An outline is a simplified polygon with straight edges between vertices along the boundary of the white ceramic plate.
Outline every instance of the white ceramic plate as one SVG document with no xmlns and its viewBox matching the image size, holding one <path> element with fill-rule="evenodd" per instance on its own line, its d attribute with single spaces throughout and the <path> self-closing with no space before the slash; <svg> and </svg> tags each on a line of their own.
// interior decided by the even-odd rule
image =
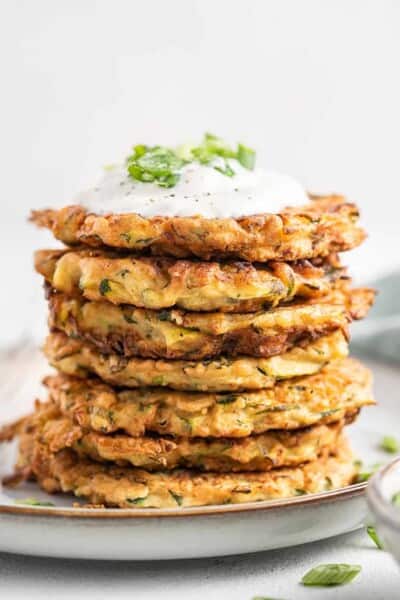
<svg viewBox="0 0 400 600">
<path fill-rule="evenodd" d="M 218 556 L 252 552 L 300 544 L 334 536 L 361 527 L 367 519 L 367 508 L 364 495 L 365 483 L 339 490 L 285 500 L 248 504 L 185 509 L 128 509 L 124 510 L 72 508 L 74 498 L 69 496 L 49 496 L 40 492 L 35 484 L 25 484 L 16 490 L 0 489 L 0 551 L 58 557 L 125 560 L 173 559 Z M 382 435 L 397 435 L 400 410 L 398 399 L 400 372 L 393 368 L 373 363 L 372 367 L 376 377 L 376 393 L 381 406 L 365 409 L 357 423 L 349 428 L 350 438 L 357 453 L 367 466 L 390 459 L 378 449 Z M 34 385 L 32 378 L 30 385 L 25 362 L 23 391 L 16 377 L 11 392 L 1 398 L 0 422 L 8 420 L 21 410 L 24 400 L 20 398 Z M 14 458 L 11 445 L 0 448 L 0 472 L 11 472 Z M 56 507 L 33 507 L 17 505 L 15 499 L 33 497 L 55 503 Z M 44 366 L 38 358 L 29 372 L 36 382 Z"/>
</svg>

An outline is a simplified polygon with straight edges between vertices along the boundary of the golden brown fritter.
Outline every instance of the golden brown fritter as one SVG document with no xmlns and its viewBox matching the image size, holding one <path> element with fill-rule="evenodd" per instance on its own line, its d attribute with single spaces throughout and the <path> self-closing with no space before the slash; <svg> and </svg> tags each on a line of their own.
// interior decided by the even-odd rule
<svg viewBox="0 0 400 600">
<path fill-rule="evenodd" d="M 75 339 L 70 339 L 62 333 L 53 333 L 47 338 L 44 350 L 50 364 L 66 374 L 85 378 L 92 374 L 96 374 L 106 382 L 115 386 L 132 388 L 143 387 L 167 387 L 178 390 L 185 390 L 217 392 L 245 390 L 254 390 L 272 387 L 279 380 L 318 372 L 329 361 L 346 357 L 348 352 L 348 346 L 341 330 L 327 336 L 322 337 L 304 347 L 297 346 L 285 353 L 268 358 L 258 358 L 246 357 L 232 358 L 222 357 L 211 360 L 195 361 L 129 358 L 115 354 L 102 354 L 91 345 Z"/>
<path fill-rule="evenodd" d="M 44 382 L 49 390 L 51 400 L 58 406 L 62 413 L 84 429 L 108 434 L 122 431 L 133 437 L 143 436 L 148 433 L 166 434 L 181 437 L 225 437 L 236 438 L 263 433 L 272 429 L 292 430 L 318 424 L 328 424 L 347 418 L 363 406 L 374 404 L 370 371 L 354 359 L 331 362 L 317 374 L 279 382 L 272 388 L 259 391 L 224 394 L 173 391 L 166 389 L 141 388 L 134 390 L 117 390 L 96 379 L 79 379 L 63 375 L 47 377 Z"/>
<path fill-rule="evenodd" d="M 256 313 L 231 314 L 221 313 L 194 313 L 177 310 L 152 311 L 125 305 L 116 306 L 106 302 L 92 302 L 56 293 L 49 292 L 50 319 L 49 323 L 51 330 L 60 330 L 72 337 L 93 343 L 102 353 L 114 353 L 129 357 L 133 356 L 195 360 L 220 356 L 238 356 L 242 355 L 265 357 L 283 353 L 295 345 L 302 345 L 340 328 L 346 333 L 349 320 L 353 317 L 361 318 L 366 314 L 373 301 L 374 293 L 368 289 L 347 289 L 342 281 L 341 287 L 318 300 L 310 300 L 305 303 L 293 303 L 273 309 Z"/>
<path fill-rule="evenodd" d="M 256 265 L 244 262 L 231 262 L 223 263 L 173 259 L 165 257 L 135 257 L 118 255 L 114 252 L 82 250 L 73 251 L 59 250 L 41 250 L 35 253 L 35 267 L 55 290 L 72 295 L 81 294 L 88 300 L 106 300 L 115 304 L 126 304 L 154 310 L 176 307 L 192 311 L 250 312 L 271 307 L 290 300 L 297 296 L 305 298 L 318 298 L 329 292 L 335 280 L 346 275 L 335 255 L 323 261 L 299 261 L 295 263 L 273 262 L 266 265 Z"/>
<path fill-rule="evenodd" d="M 170 470 L 180 467 L 199 469 L 205 471 L 226 472 L 249 471 L 264 471 L 285 466 L 295 466 L 317 459 L 324 449 L 332 450 L 345 423 L 344 420 L 328 425 L 317 425 L 303 429 L 291 431 L 276 430 L 261 434 L 238 439 L 232 438 L 174 438 L 170 436 L 157 436 L 131 437 L 124 434 L 105 435 L 97 432 L 84 429 L 60 413 L 53 403 L 45 403 L 38 406 L 37 411 L 27 419 L 27 428 L 34 427 L 40 440 L 54 453 L 67 448 L 72 448 L 78 455 L 102 462 L 112 462 L 120 466 L 131 465 L 151 471 L 158 470 Z M 356 412 L 347 417 L 350 422 L 356 417 Z"/>
<path fill-rule="evenodd" d="M 267 472 L 218 474 L 181 470 L 151 473 L 137 468 L 112 466 L 80 458 L 70 448 L 54 454 L 28 431 L 21 443 L 20 470 L 25 477 L 27 469 L 47 493 L 63 492 L 72 493 L 94 505 L 125 508 L 170 508 L 251 502 L 284 498 L 312 493 L 317 493 L 346 486 L 352 483 L 356 474 L 353 455 L 345 438 L 339 437 L 335 448 L 331 454 L 327 451 L 322 452 L 319 459 L 298 467 L 272 470 Z"/>
<path fill-rule="evenodd" d="M 357 207 L 341 196 L 312 197 L 310 203 L 303 207 L 287 208 L 277 214 L 263 214 L 238 218 L 210 219 L 200 217 L 162 217 L 144 218 L 136 214 L 117 214 L 99 215 L 88 213 L 80 206 L 69 206 L 59 210 L 49 210 L 32 211 L 31 220 L 38 225 L 50 229 L 57 238 L 69 245 L 84 244 L 95 247 L 107 246 L 138 251 L 146 250 L 156 255 L 166 255 L 180 257 L 198 257 L 208 260 L 212 258 L 237 258 L 250 261 L 293 260 L 323 256 L 336 252 L 347 250 L 359 245 L 365 237 L 365 233 L 356 225 L 359 215 Z"/>
</svg>

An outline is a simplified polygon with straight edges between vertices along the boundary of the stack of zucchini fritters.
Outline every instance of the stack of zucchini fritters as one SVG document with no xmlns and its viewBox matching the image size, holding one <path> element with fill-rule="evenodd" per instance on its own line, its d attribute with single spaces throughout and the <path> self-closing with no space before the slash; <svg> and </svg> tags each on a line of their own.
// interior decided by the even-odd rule
<svg viewBox="0 0 400 600">
<path fill-rule="evenodd" d="M 50 398 L 18 425 L 20 440 L 19 474 L 35 478 L 45 490 L 71 492 L 95 505 L 123 507 L 172 507 L 259 501 L 322 491 L 350 484 L 355 476 L 354 459 L 343 433 L 344 426 L 354 420 L 362 406 L 373 404 L 370 372 L 358 362 L 347 357 L 349 321 L 364 317 L 373 301 L 373 290 L 353 288 L 337 253 L 359 245 L 365 236 L 357 224 L 358 210 L 340 196 L 312 198 L 307 206 L 239 219 L 207 219 L 200 217 L 141 217 L 135 214 L 94 215 L 77 206 L 34 212 L 32 220 L 48 228 L 69 248 L 36 253 L 36 270 L 44 277 L 50 310 L 50 334 L 45 344 L 45 354 L 58 373 L 45 379 Z"/>
</svg>

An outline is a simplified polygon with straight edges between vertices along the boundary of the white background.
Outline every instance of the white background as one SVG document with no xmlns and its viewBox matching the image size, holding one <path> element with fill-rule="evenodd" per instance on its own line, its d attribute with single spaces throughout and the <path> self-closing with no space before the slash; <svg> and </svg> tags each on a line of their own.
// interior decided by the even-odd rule
<svg viewBox="0 0 400 600">
<path fill-rule="evenodd" d="M 53 244 L 51 238 L 24 223 L 30 208 L 67 203 L 81 187 L 94 182 L 103 165 L 124 157 L 132 144 L 140 142 L 172 143 L 199 138 L 206 129 L 232 140 L 241 140 L 257 148 L 261 164 L 297 176 L 312 192 L 342 191 L 361 206 L 363 219 L 372 239 L 349 257 L 357 278 L 370 279 L 384 266 L 390 269 L 399 259 L 397 243 L 400 211 L 399 149 L 400 145 L 400 96 L 399 73 L 400 45 L 400 2 L 395 0 L 254 0 L 250 1 L 220 0 L 1 0 L 0 39 L 1 98 L 0 125 L 1 194 L 0 230 L 3 289 L 0 299 L 1 314 L 6 315 L 3 342 L 34 330 L 42 332 L 43 312 L 39 278 L 32 275 L 31 254 L 33 246 Z"/>
</svg>

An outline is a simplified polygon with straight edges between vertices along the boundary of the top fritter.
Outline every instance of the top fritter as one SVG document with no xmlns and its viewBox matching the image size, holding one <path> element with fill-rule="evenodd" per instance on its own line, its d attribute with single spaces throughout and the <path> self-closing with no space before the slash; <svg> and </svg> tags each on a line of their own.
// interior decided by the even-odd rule
<svg viewBox="0 0 400 600">
<path fill-rule="evenodd" d="M 355 247 L 363 241 L 365 234 L 357 225 L 358 209 L 340 196 L 309 197 L 296 181 L 286 176 L 254 168 L 255 152 L 240 144 L 235 151 L 213 135 L 207 134 L 200 145 L 174 149 L 157 146 L 136 146 L 124 165 L 108 168 L 103 179 L 98 186 L 80 195 L 75 204 L 61 209 L 34 211 L 31 218 L 36 224 L 49 228 L 57 238 L 70 245 L 85 244 L 94 247 L 103 246 L 177 257 L 224 258 L 236 258 L 250 261 L 293 260 L 323 256 Z"/>
</svg>

